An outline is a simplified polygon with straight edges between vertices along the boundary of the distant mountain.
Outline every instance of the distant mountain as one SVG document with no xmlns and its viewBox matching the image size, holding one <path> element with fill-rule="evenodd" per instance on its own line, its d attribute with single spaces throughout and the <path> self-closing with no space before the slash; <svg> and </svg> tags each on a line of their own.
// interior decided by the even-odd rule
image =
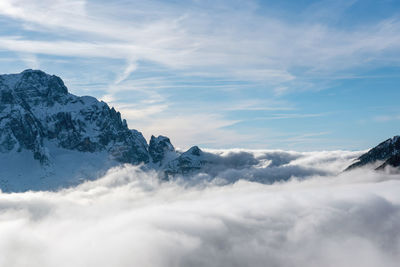
<svg viewBox="0 0 400 267">
<path fill-rule="evenodd" d="M 372 165 L 376 170 L 381 170 L 388 166 L 396 167 L 400 167 L 400 136 L 396 136 L 383 142 L 378 145 L 359 157 L 356 161 L 348 167 L 345 171 L 351 170 L 360 167 L 368 165 Z"/>
<path fill-rule="evenodd" d="M 149 146 L 141 133 L 136 130 L 129 129 L 125 120 L 121 119 L 120 113 L 103 102 L 89 96 L 79 97 L 69 93 L 63 82 L 59 77 L 47 74 L 39 70 L 26 70 L 18 74 L 0 75 L 0 189 L 8 191 L 20 191 L 32 189 L 52 189 L 80 182 L 83 179 L 92 179 L 109 168 L 123 163 L 138 164 L 145 164 L 150 167 L 167 168 L 169 173 L 179 173 L 192 168 L 198 168 L 199 162 L 193 158 L 198 157 L 200 152 L 191 155 L 177 153 L 167 137 L 152 137 Z"/>
</svg>

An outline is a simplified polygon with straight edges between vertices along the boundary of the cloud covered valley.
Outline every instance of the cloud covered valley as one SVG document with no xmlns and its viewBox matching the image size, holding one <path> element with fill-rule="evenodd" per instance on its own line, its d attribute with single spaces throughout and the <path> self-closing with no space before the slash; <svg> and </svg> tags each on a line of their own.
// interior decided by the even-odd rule
<svg viewBox="0 0 400 267">
<path fill-rule="evenodd" d="M 77 186 L 57 191 L 32 191 L 21 193 L 0 193 L 0 266 L 161 266 L 396 266 L 400 260 L 400 178 L 397 173 L 377 172 L 366 167 L 343 173 L 344 168 L 363 152 L 339 151 L 321 152 L 249 151 L 231 150 L 227 151 L 207 151 L 219 159 L 207 172 L 188 175 L 167 181 L 160 181 L 156 172 L 129 165 L 111 169 L 100 179 L 83 183 Z"/>
</svg>

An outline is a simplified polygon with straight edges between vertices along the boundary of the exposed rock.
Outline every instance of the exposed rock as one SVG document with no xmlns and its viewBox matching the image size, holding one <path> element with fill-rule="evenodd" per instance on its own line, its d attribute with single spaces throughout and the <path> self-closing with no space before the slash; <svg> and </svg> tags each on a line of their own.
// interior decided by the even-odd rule
<svg viewBox="0 0 400 267">
<path fill-rule="evenodd" d="M 165 172 L 168 174 L 179 174 L 177 173 L 183 174 L 201 169 L 207 162 L 206 158 L 203 152 L 197 146 L 193 146 L 187 151 L 181 154 L 180 156 L 173 160 L 169 162 L 166 168 L 165 167 Z"/>
<path fill-rule="evenodd" d="M 394 136 L 394 137 L 383 142 L 358 158 L 356 162 L 349 166 L 345 171 L 371 164 L 380 164 L 376 169 L 381 170 L 388 166 L 398 167 L 400 164 L 399 158 L 400 156 L 400 136 Z"/>
<path fill-rule="evenodd" d="M 169 138 L 164 136 L 151 137 L 149 146 L 141 133 L 136 130 L 129 129 L 125 120 L 121 120 L 121 114 L 105 103 L 89 96 L 80 97 L 69 93 L 67 88 L 59 77 L 47 74 L 39 70 L 26 70 L 18 74 L 0 75 L 0 160 L 3 165 L 9 165 L 9 168 L 0 169 L 0 184 L 12 191 L 28 190 L 33 188 L 46 189 L 51 189 L 68 184 L 75 184 L 83 180 L 96 178 L 96 174 L 106 170 L 111 167 L 122 163 L 143 164 L 145 168 L 154 168 L 163 176 L 200 171 L 208 162 L 203 152 L 196 146 L 183 153 L 176 151 Z M 29 162 L 20 169 L 22 162 Z"/>
<path fill-rule="evenodd" d="M 388 166 L 395 167 L 399 167 L 400 165 L 400 154 L 397 154 L 392 156 L 388 159 L 381 165 L 377 168 L 375 169 L 378 170 L 383 170 Z"/>
<path fill-rule="evenodd" d="M 152 159 L 153 163 L 160 163 L 166 158 L 166 154 L 170 152 L 175 152 L 175 150 L 168 137 L 162 136 L 158 136 L 157 138 L 153 136 L 152 135 L 149 144 L 149 153 Z"/>
<path fill-rule="evenodd" d="M 62 148 L 84 152 L 94 152 L 107 151 L 113 159 L 122 163 L 129 163 L 136 164 L 149 162 L 147 144 L 140 132 L 128 129 L 126 121 L 121 120 L 121 114 L 114 109 L 92 97 L 79 97 L 69 93 L 63 82 L 59 77 L 36 70 L 26 70 L 19 74 L 0 75 L 0 130 L 0 152 L 28 150 L 33 151 L 33 156 L 43 164 L 49 164 L 49 151 L 46 147 L 45 142 L 51 142 Z"/>
</svg>

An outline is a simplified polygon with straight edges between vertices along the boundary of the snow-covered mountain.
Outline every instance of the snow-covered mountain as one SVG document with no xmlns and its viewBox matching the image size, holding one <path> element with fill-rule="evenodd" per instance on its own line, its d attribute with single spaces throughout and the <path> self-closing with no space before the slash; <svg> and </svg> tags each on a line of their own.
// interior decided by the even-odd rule
<svg viewBox="0 0 400 267">
<path fill-rule="evenodd" d="M 352 169 L 368 165 L 370 165 L 377 170 L 381 170 L 388 166 L 396 167 L 400 167 L 400 136 L 394 136 L 394 137 L 383 142 L 378 145 L 359 157 L 354 163 L 349 166 L 346 170 L 352 170 Z"/>
<path fill-rule="evenodd" d="M 208 153 L 207 154 L 200 150 L 198 146 L 193 146 L 187 151 L 183 153 L 174 159 L 169 161 L 167 165 L 164 168 L 166 174 L 171 174 L 173 175 L 178 173 L 183 174 L 197 170 L 199 170 L 208 163 L 212 163 L 208 160 L 206 155 L 212 155 Z"/>
<path fill-rule="evenodd" d="M 59 77 L 47 74 L 39 70 L 26 70 L 18 74 L 0 75 L 0 189 L 8 191 L 17 191 L 33 189 L 51 189 L 77 183 L 83 179 L 92 179 L 109 168 L 123 163 L 138 164 L 145 164 L 152 167 L 162 168 L 167 167 L 170 173 L 179 173 L 181 164 L 185 170 L 190 167 L 191 160 L 187 161 L 185 153 L 181 155 L 174 148 L 167 137 L 152 137 L 149 146 L 141 133 L 136 130 L 129 129 L 125 120 L 121 119 L 120 113 L 103 102 L 89 96 L 80 97 L 69 93 L 63 82 Z M 181 157 L 185 154 L 185 160 Z"/>
<path fill-rule="evenodd" d="M 269 152 L 259 156 L 242 151 L 223 154 L 206 152 L 195 145 L 185 152 L 176 150 L 167 136 L 152 136 L 148 143 L 139 131 L 130 129 L 120 113 L 105 103 L 89 96 L 80 97 L 69 93 L 63 82 L 59 77 L 36 70 L 26 70 L 18 74 L 0 75 L 0 189 L 4 191 L 49 190 L 78 184 L 84 180 L 95 179 L 104 174 L 109 168 L 123 164 L 139 165 L 144 170 L 154 170 L 158 172 L 161 179 L 180 178 L 189 179 L 200 177 L 207 180 L 217 178 L 233 182 L 240 178 L 265 183 L 313 174 L 323 175 L 325 171 L 310 166 L 306 168 L 290 164 L 290 162 L 305 155 L 277 152 Z M 361 157 L 349 169 L 376 161 L 392 165 L 399 164 L 400 138 L 396 137 L 385 142 Z"/>
</svg>

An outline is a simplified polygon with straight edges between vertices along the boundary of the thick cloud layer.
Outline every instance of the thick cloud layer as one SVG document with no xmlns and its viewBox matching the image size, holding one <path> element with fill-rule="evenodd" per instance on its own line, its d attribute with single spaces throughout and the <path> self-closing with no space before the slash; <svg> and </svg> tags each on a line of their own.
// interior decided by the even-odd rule
<svg viewBox="0 0 400 267">
<path fill-rule="evenodd" d="M 398 266 L 400 257 L 400 175 L 378 173 L 364 169 L 337 174 L 350 159 L 339 152 L 326 152 L 303 154 L 287 159 L 284 152 L 276 157 L 262 153 L 253 156 L 259 160 L 261 156 L 270 159 L 274 169 L 283 166 L 324 170 L 323 176 L 316 173 L 271 184 L 264 184 L 242 180 L 221 186 L 206 179 L 201 183 L 187 183 L 180 180 L 160 183 L 155 172 L 144 172 L 138 168 L 130 166 L 112 169 L 101 179 L 57 192 L 30 192 L 14 194 L 0 194 L 0 266 L 61 266 L 215 266 Z M 224 165 L 237 164 L 250 155 L 243 154 L 239 159 L 228 152 L 221 152 L 227 161 Z M 250 172 L 253 168 L 241 168 Z"/>
<path fill-rule="evenodd" d="M 316 175 L 335 175 L 343 171 L 349 164 L 353 160 L 359 156 L 362 152 L 337 151 L 321 152 L 307 152 L 303 153 L 274 150 L 257 150 L 253 151 L 239 150 L 211 150 L 204 153 L 203 160 L 208 163 L 204 166 L 200 172 L 191 176 L 185 175 L 181 178 L 187 182 L 198 183 L 206 180 L 221 184 L 226 184 L 235 182 L 241 179 L 269 184 L 279 181 L 285 181 L 294 178 L 304 178 Z"/>
</svg>

